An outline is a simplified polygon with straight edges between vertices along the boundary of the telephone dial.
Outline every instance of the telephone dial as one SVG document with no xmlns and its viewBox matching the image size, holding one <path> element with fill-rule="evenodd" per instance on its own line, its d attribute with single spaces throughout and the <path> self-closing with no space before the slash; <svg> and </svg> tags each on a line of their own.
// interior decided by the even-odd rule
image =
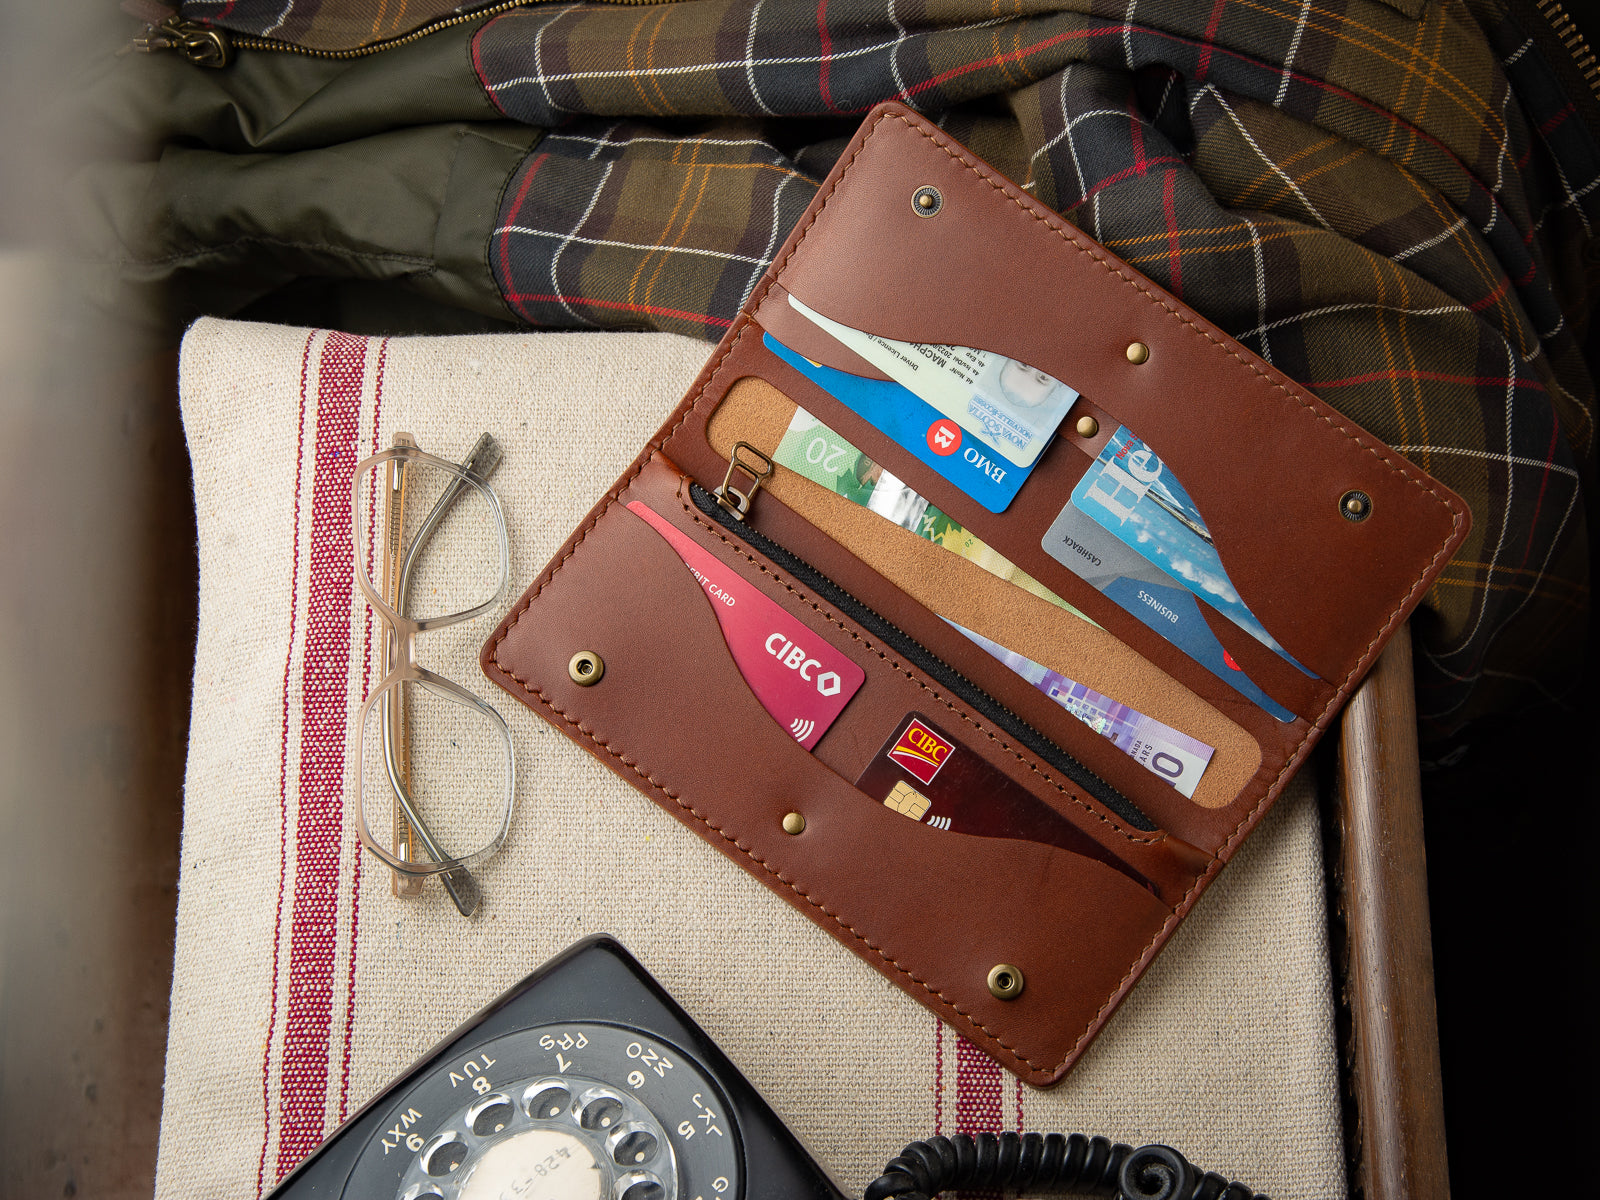
<svg viewBox="0 0 1600 1200">
<path fill-rule="evenodd" d="M 617 941 L 604 935 L 585 939 L 539 969 L 464 1025 L 336 1131 L 271 1193 L 267 1200 L 846 1200 L 728 1058 Z M 1246 1187 L 1193 1169 L 1179 1153 L 1161 1145 L 1131 1149 L 1097 1137 L 1005 1133 L 937 1137 L 908 1145 L 867 1192 L 868 1200 L 929 1197 L 948 1187 L 995 1187 L 1143 1200 L 1257 1200 Z"/>
<path fill-rule="evenodd" d="M 453 1034 L 334 1134 L 271 1194 L 271 1200 L 502 1200 L 845 1200 L 789 1131 L 712 1041 L 618 942 L 602 935 L 580 942 L 531 975 Z"/>
</svg>

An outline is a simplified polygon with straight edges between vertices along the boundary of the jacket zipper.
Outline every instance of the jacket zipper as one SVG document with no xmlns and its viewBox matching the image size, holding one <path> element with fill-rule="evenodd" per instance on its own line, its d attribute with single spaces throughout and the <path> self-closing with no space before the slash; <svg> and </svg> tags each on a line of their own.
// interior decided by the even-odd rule
<svg viewBox="0 0 1600 1200">
<path fill-rule="evenodd" d="M 1536 8 L 1547 23 L 1550 31 L 1560 43 L 1570 57 L 1572 64 L 1596 98 L 1600 100 L 1600 65 L 1582 33 L 1563 8 L 1559 0 L 1536 0 Z"/>
<path fill-rule="evenodd" d="M 1148 833 L 1159 827 L 1141 810 L 1106 781 L 905 632 L 853 596 L 813 566 L 749 526 L 733 508 L 720 502 L 717 496 L 691 481 L 690 494 L 697 509 L 849 616 L 852 621 L 890 647 L 1057 770 L 1131 826 Z M 746 512 L 754 487 L 744 498 Z"/>
<path fill-rule="evenodd" d="M 197 65 L 213 68 L 225 67 L 239 50 L 291 53 L 327 60 L 353 60 L 407 45 L 435 32 L 525 6 L 529 0 L 506 0 L 432 20 L 402 35 L 381 39 L 360 47 L 333 50 L 305 47 L 280 39 L 237 33 L 185 18 L 163 5 L 146 0 L 125 6 L 147 22 L 147 28 L 133 39 L 129 49 L 145 53 L 171 49 Z M 669 0 L 601 0 L 605 3 L 627 6 L 655 5 Z"/>
<path fill-rule="evenodd" d="M 253 50 L 292 53 L 326 60 L 350 60 L 368 56 L 409 44 L 438 31 L 501 13 L 521 5 L 526 0 L 505 0 L 471 11 L 438 18 L 401 35 L 376 41 L 363 46 L 339 50 L 328 50 L 300 46 L 284 40 L 237 33 L 187 19 L 175 12 L 150 25 L 132 40 L 131 49 L 144 53 L 173 50 L 197 65 L 213 68 L 226 67 L 238 50 Z"/>
</svg>

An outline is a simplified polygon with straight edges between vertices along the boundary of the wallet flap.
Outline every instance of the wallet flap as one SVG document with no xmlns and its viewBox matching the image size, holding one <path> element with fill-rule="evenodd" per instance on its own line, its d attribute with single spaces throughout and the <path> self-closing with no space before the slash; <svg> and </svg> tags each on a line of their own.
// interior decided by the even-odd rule
<svg viewBox="0 0 1600 1200">
<path fill-rule="evenodd" d="M 1467 511 L 1458 497 L 1237 343 L 921 119 L 886 107 L 869 119 L 870 131 L 843 160 L 849 195 L 828 194 L 771 276 L 779 287 L 763 295 L 755 310 L 757 323 L 790 325 L 786 292 L 839 323 L 904 342 L 962 345 L 995 351 L 1049 373 L 1082 394 L 1149 445 L 1196 499 L 1237 592 L 1284 647 L 1338 692 L 1365 660 L 1378 637 L 1395 626 L 1396 598 L 1420 599 L 1425 580 L 1466 532 Z M 988 515 L 943 487 L 930 486 L 1004 552 L 1032 556 L 1043 528 L 1019 514 Z M 1043 462 L 1018 498 L 1036 512 L 1046 497 L 1059 509 L 1084 464 L 1074 461 L 1053 473 Z M 1357 523 L 1344 515 L 1340 501 L 1354 490 L 1370 498 L 1369 516 Z M 924 187 L 937 187 L 942 202 L 933 217 L 919 215 L 912 197 Z M 1065 460 L 1074 435 L 1066 428 L 1046 455 Z M 1134 342 L 1147 348 L 1142 362 L 1129 360 Z M 1061 569 L 1034 559 L 1043 579 Z M 922 483 L 933 477 L 903 464 Z"/>
</svg>

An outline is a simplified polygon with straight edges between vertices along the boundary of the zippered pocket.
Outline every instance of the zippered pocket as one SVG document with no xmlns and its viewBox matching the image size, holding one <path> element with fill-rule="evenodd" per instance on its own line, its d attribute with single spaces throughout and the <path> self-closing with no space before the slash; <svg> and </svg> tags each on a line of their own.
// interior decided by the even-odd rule
<svg viewBox="0 0 1600 1200">
<path fill-rule="evenodd" d="M 1122 793 L 910 635 L 850 594 L 818 569 L 753 528 L 699 484 L 691 481 L 688 487 L 693 503 L 703 514 L 843 611 L 851 620 L 890 647 L 1043 760 L 1135 829 L 1146 832 L 1157 830 L 1157 824 Z"/>
<path fill-rule="evenodd" d="M 528 0 L 487 0 L 478 6 L 452 6 L 407 28 L 382 36 L 345 44 L 309 45 L 286 38 L 271 36 L 206 16 L 195 18 L 156 0 L 123 0 L 122 8 L 128 14 L 146 22 L 146 28 L 132 39 L 128 48 L 143 53 L 171 50 L 197 65 L 215 69 L 227 66 L 239 50 L 289 53 L 329 60 L 354 60 L 407 45 L 436 32 L 527 6 Z M 671 2 L 667 0 L 596 0 L 600 3 L 627 6 L 648 6 Z M 368 33 L 377 28 L 377 21 L 364 26 Z M 330 36 L 330 43 L 339 41 L 336 30 Z"/>
</svg>

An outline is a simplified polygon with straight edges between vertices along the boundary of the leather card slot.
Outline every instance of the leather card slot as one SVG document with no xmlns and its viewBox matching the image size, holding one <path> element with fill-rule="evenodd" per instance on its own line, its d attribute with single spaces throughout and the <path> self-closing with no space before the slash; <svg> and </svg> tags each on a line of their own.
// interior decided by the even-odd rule
<svg viewBox="0 0 1600 1200">
<path fill-rule="evenodd" d="M 660 514 L 675 494 L 665 467 L 651 480 L 644 473 L 599 512 L 535 584 L 484 649 L 483 666 L 492 679 L 550 719 L 556 727 L 1024 1078 L 1041 1085 L 1059 1080 L 1129 988 L 1139 969 L 1216 868 L 1212 859 L 1182 867 L 1162 834 L 1117 837 L 1123 853 L 1144 867 L 1167 855 L 1174 903 L 1165 903 L 1116 869 L 1052 846 L 936 830 L 907 819 L 861 794 L 827 762 L 799 746 L 756 701 L 730 656 L 709 603 L 670 545 L 623 505 L 639 497 Z M 867 656 L 867 680 L 817 749 L 842 732 L 842 744 L 882 737 L 886 729 L 869 695 L 888 693 L 880 703 L 903 713 L 905 687 L 927 694 L 893 664 Z M 987 972 L 1000 961 L 1020 967 L 1027 982 L 1020 998 L 1002 1002 L 988 992 Z M 592 649 L 607 664 L 600 683 L 581 687 L 567 675 L 567 661 L 577 649 Z M 786 834 L 782 817 L 793 810 L 807 818 L 802 834 Z M 672 523 L 694 528 L 680 507 Z"/>
<path fill-rule="evenodd" d="M 852 327 L 904 341 L 965 345 L 994 350 L 1054 375 L 1116 418 L 1161 455 L 1201 509 L 1239 594 L 1288 652 L 1327 682 L 1323 703 L 1341 690 L 1391 621 L 1397 597 L 1419 599 L 1423 569 L 1465 532 L 1465 508 L 1456 497 L 1271 368 L 913 115 L 888 108 L 875 114 L 829 196 L 780 262 L 774 280 L 822 314 Z M 1035 513 L 1009 536 L 1012 519 L 956 506 L 951 512 L 1026 568 L 1024 543 L 1067 499 L 1043 462 L 1011 506 Z M 944 201 L 936 218 L 913 213 L 907 180 L 938 186 Z M 1371 516 L 1358 523 L 1340 515 L 1340 498 L 1353 489 L 1371 497 Z M 754 310 L 758 322 L 775 321 L 786 296 L 772 287 Z M 1149 349 L 1147 361 L 1131 363 L 1126 350 L 1136 340 Z"/>
<path fill-rule="evenodd" d="M 725 368 L 726 388 L 734 389 L 741 374 L 766 381 L 872 458 L 1051 590 L 1091 616 L 1099 624 L 1245 728 L 1264 746 L 1286 747 L 1301 739 L 1305 723 L 1325 708 L 1332 693 L 1331 685 L 1304 675 L 1220 615 L 1209 613 L 1205 602 L 1196 602 L 1207 626 L 1257 685 L 1302 721 L 1284 722 L 1267 714 L 1248 697 L 1224 683 L 1172 643 L 1158 635 L 1044 551 L 1042 539 L 1090 461 L 1081 451 L 1060 441 L 1047 450 L 1010 511 L 997 518 L 762 345 L 760 326 L 752 326 Z M 727 395 L 715 392 L 708 397 L 708 425 L 715 422 Z M 1034 488 L 1053 499 L 1042 504 L 1027 500 Z M 695 432 L 684 428 L 673 441 L 672 451 Z"/>
<path fill-rule="evenodd" d="M 784 380 L 784 387 L 807 392 L 806 409 L 832 427 L 852 430 L 850 437 L 863 450 L 1016 561 L 1030 563 L 1030 572 L 1059 592 L 1084 586 L 1076 575 L 1041 549 L 1053 521 L 1073 500 L 1074 490 L 1095 459 L 1079 448 L 1070 413 L 1054 443 L 1047 448 L 1011 506 L 1001 514 L 991 513 L 812 381 L 776 359 L 766 374 Z M 1292 712 L 1307 718 L 1322 709 L 1333 689 L 1328 678 L 1298 670 L 1202 599 L 1197 610 L 1212 634 L 1268 695 Z M 1230 537 L 1211 529 L 1219 560 L 1233 583 L 1236 547 L 1246 544 L 1246 538 Z M 1162 457 L 1164 473 L 1183 479 L 1196 472 L 1173 465 L 1187 456 L 1180 451 L 1177 460 L 1157 443 L 1149 447 Z M 1218 505 L 1206 499 L 1204 490 L 1189 490 L 1203 516 Z M 1242 585 L 1237 585 L 1244 604 L 1254 612 L 1259 606 Z M 1337 497 L 1329 505 L 1329 513 L 1344 527 L 1351 523 L 1337 516 Z M 1260 520 L 1246 534 L 1249 541 L 1260 541 Z M 1215 483 L 1214 465 L 1202 473 L 1202 483 Z M 837 352 L 825 364 L 844 370 Z M 773 306 L 765 305 L 761 317 L 777 316 Z M 1281 561 L 1283 548 L 1279 542 L 1272 551 Z M 1114 608 L 1110 601 L 1094 600 L 1089 603 Z M 1153 637 L 1148 632 L 1132 635 L 1141 641 Z M 1274 589 L 1282 590 L 1282 573 L 1274 581 Z"/>
<path fill-rule="evenodd" d="M 1112 636 L 837 495 L 780 467 L 752 511 L 752 519 L 770 525 L 771 505 L 780 504 L 827 538 L 810 537 L 804 552 L 813 565 L 859 595 L 871 589 L 872 572 L 900 593 L 867 601 L 893 605 L 896 623 L 1130 797 L 1163 827 L 1197 846 L 1218 849 L 1238 824 L 1236 805 L 1249 803 L 1282 764 L 1282 755 L 1266 755 L 1250 732 Z M 939 619 L 936 611 L 1212 746 L 1215 752 L 1192 799 L 1185 798 Z M 733 384 L 706 431 L 713 447 L 725 454 L 741 439 L 770 454 L 787 427 L 795 403 L 765 380 L 749 376 Z"/>
<path fill-rule="evenodd" d="M 673 505 L 663 504 L 674 524 L 839 648 L 852 648 L 855 658 L 878 683 L 869 701 L 846 710 L 834 728 L 843 734 L 824 737 L 816 748 L 817 756 L 847 778 L 857 777 L 880 748 L 886 735 L 907 712 L 919 708 L 932 713 L 969 747 L 1118 855 L 1170 841 L 1183 879 L 1207 866 L 1211 856 L 1155 829 L 1132 828 L 1094 794 L 1033 753 L 1006 730 L 975 709 L 952 687 L 929 676 L 915 661 L 862 625 L 848 612 L 773 561 L 758 543 L 762 535 L 737 523 L 732 531 L 710 520 L 699 509 L 711 499 L 704 491 L 691 505 L 685 479 Z M 1164 893 L 1173 882 L 1160 862 L 1153 867 Z M 841 590 L 836 594 L 853 606 L 861 603 Z M 904 636 L 896 625 L 893 634 Z"/>
</svg>

